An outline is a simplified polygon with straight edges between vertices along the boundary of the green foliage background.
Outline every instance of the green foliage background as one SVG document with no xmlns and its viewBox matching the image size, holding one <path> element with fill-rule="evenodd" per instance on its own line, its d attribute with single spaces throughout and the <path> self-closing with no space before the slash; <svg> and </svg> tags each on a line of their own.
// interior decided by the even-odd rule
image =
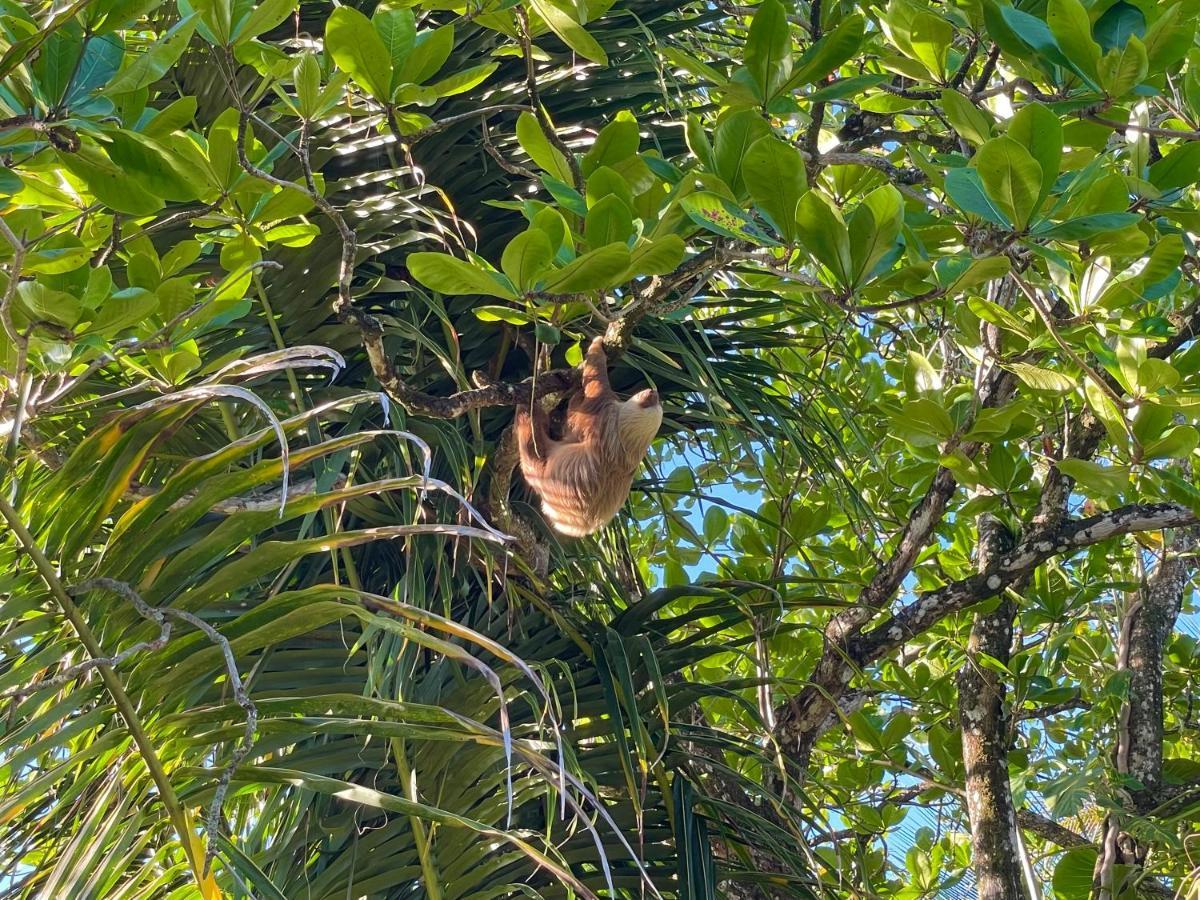
<svg viewBox="0 0 1200 900">
<path fill-rule="evenodd" d="M 1048 897 L 1090 897 L 1106 823 L 1118 822 L 1144 856 L 1120 867 L 1109 898 L 1196 892 L 1198 642 L 1172 615 L 1157 671 L 1163 704 L 1157 784 L 1141 783 L 1113 757 L 1129 706 L 1144 699 L 1118 652 L 1122 626 L 1166 557 L 1191 558 L 1184 530 L 1200 508 L 1193 472 L 1200 379 L 1196 184 L 1200 181 L 1200 57 L 1193 4 L 1144 0 L 764 1 L 755 5 L 649 0 L 427 0 L 338 5 L 290 0 L 80 0 L 51 7 L 0 0 L 0 423 L 5 463 L 0 484 L 1 894 L 16 897 L 926 896 L 972 885 L 956 676 L 967 665 L 990 670 L 1006 687 L 1008 767 L 1032 879 Z M 583 344 L 605 333 L 619 392 L 650 382 L 666 403 L 665 428 L 619 522 L 594 539 L 563 545 L 544 529 L 504 450 L 513 404 L 568 385 Z M 946 602 L 976 572 L 977 520 L 986 513 L 1049 550 Z M 964 654 L 973 615 L 1015 597 L 1017 642 L 1009 659 Z M 1079 515 L 1113 521 L 1148 510 L 1134 525 L 1054 546 Z"/>
</svg>

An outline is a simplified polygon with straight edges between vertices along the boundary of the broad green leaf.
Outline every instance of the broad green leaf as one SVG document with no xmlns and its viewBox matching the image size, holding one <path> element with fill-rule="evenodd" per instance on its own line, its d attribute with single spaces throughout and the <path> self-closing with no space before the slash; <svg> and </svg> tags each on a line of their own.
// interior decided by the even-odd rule
<svg viewBox="0 0 1200 900">
<path fill-rule="evenodd" d="M 85 183 L 98 200 L 113 210 L 139 216 L 152 214 L 163 206 L 163 200 L 150 192 L 141 182 L 116 165 L 98 148 L 84 141 L 76 152 L 60 154 L 60 160 L 65 168 Z"/>
<path fill-rule="evenodd" d="M 124 329 L 141 323 L 159 308 L 159 299 L 154 293 L 138 288 L 128 288 L 113 294 L 105 300 L 98 313 L 87 327 L 86 332 L 112 338 Z"/>
<path fill-rule="evenodd" d="M 611 194 L 601 199 L 589 209 L 585 220 L 584 231 L 585 239 L 589 248 L 594 249 L 613 243 L 625 243 L 633 232 L 633 215 L 626 203 L 618 196 Z"/>
<path fill-rule="evenodd" d="M 1099 17 L 1093 27 L 1093 35 L 1104 51 L 1121 50 L 1131 37 L 1144 37 L 1146 30 L 1146 16 L 1137 6 L 1123 0 L 1118 0 Z"/>
<path fill-rule="evenodd" d="M 1101 59 L 1098 65 L 1098 77 L 1102 87 L 1110 97 L 1119 98 L 1123 97 L 1135 88 L 1146 76 L 1149 70 L 1149 65 L 1145 48 L 1138 37 L 1131 35 L 1122 50 L 1112 50 Z"/>
<path fill-rule="evenodd" d="M 108 82 L 103 92 L 109 95 L 117 95 L 138 90 L 158 80 L 177 61 L 189 44 L 196 27 L 196 14 L 192 13 L 183 17 L 169 29 L 145 51 L 136 55 L 127 66 Z"/>
<path fill-rule="evenodd" d="M 551 263 L 554 253 L 550 240 L 544 231 L 531 229 L 516 236 L 506 247 L 502 256 L 501 267 L 503 271 L 518 290 L 523 292 L 531 289 L 539 276 Z"/>
<path fill-rule="evenodd" d="M 391 97 L 392 65 L 390 53 L 370 20 L 355 8 L 347 6 L 339 6 L 332 13 L 326 23 L 325 42 L 326 49 L 340 69 L 346 72 L 353 81 L 378 100 L 387 101 Z"/>
<path fill-rule="evenodd" d="M 903 403 L 899 415 L 913 426 L 940 440 L 945 440 L 951 437 L 956 431 L 954 423 L 948 412 L 935 400 L 929 397 L 923 397 Z"/>
<path fill-rule="evenodd" d="M 1116 231 L 1138 222 L 1141 217 L 1132 213 L 1104 213 L 1080 217 L 1056 224 L 1045 222 L 1031 232 L 1038 237 L 1063 241 L 1074 241 L 1092 237 L 1107 232 Z"/>
<path fill-rule="evenodd" d="M 1076 380 L 1059 372 L 1026 363 L 1016 362 L 1006 363 L 1006 368 L 1014 372 L 1023 383 L 1034 390 L 1060 394 L 1074 391 L 1078 385 Z"/>
<path fill-rule="evenodd" d="M 792 63 L 790 29 L 785 10 L 780 0 L 764 0 L 757 7 L 753 18 L 744 50 L 745 65 L 758 89 L 760 99 L 766 103 L 788 79 L 791 74 Z"/>
<path fill-rule="evenodd" d="M 962 211 L 978 216 L 992 223 L 1006 228 L 1011 227 L 1011 221 L 984 189 L 983 183 L 979 172 L 975 167 L 963 167 L 949 170 L 945 178 L 945 188 L 947 196 Z"/>
<path fill-rule="evenodd" d="M 1176 426 L 1170 429 L 1158 440 L 1146 445 L 1143 449 L 1143 458 L 1148 459 L 1164 459 L 1173 458 L 1184 459 L 1190 456 L 1200 443 L 1200 435 L 1194 426 L 1184 424 Z"/>
<path fill-rule="evenodd" d="M 441 98 L 460 94 L 473 88 L 485 81 L 498 67 L 500 63 L 492 62 L 468 68 L 439 80 L 428 86 L 429 90 L 433 92 L 434 96 Z"/>
<path fill-rule="evenodd" d="M 820 82 L 830 73 L 852 57 L 862 44 L 866 31 L 866 19 L 859 12 L 853 12 L 843 18 L 832 30 L 821 37 L 808 48 L 795 63 L 792 75 L 781 93 Z"/>
<path fill-rule="evenodd" d="M 685 139 L 689 150 L 702 164 L 705 168 L 713 172 L 717 171 L 713 147 L 706 131 L 699 117 L 693 113 L 689 113 L 685 121 Z"/>
<path fill-rule="evenodd" d="M 262 0 L 255 4 L 251 10 L 231 31 L 235 43 L 247 41 L 277 26 L 296 9 L 297 0 Z"/>
<path fill-rule="evenodd" d="M 572 182 L 572 175 L 566 159 L 560 151 L 549 142 L 533 113 L 524 110 L 518 118 L 516 128 L 517 140 L 533 162 L 550 175 L 568 185 Z"/>
<path fill-rule="evenodd" d="M 973 159 L 986 193 L 1003 211 L 1018 230 L 1024 230 L 1038 205 L 1042 187 L 1042 168 L 1025 147 L 1009 137 L 1001 136 L 985 143 Z"/>
<path fill-rule="evenodd" d="M 533 321 L 532 317 L 527 313 L 523 311 L 496 305 L 475 306 L 472 310 L 473 314 L 481 321 L 494 322 L 501 321 L 516 325 L 528 325 Z"/>
<path fill-rule="evenodd" d="M 630 254 L 630 268 L 623 277 L 622 281 L 630 280 L 635 277 L 649 275 L 665 275 L 674 271 L 682 262 L 685 250 L 684 240 L 673 233 L 651 240 L 644 239 L 634 246 Z"/>
<path fill-rule="evenodd" d="M 746 157 L 750 147 L 759 139 L 770 134 L 770 127 L 756 110 L 745 109 L 733 113 L 723 118 L 717 127 L 713 147 L 715 171 L 738 197 L 745 195 L 744 173 L 746 166 Z"/>
<path fill-rule="evenodd" d="M 591 147 L 581 160 L 582 173 L 586 178 L 601 166 L 611 167 L 637 153 L 640 143 L 639 127 L 635 118 L 628 111 L 622 111 L 600 131 Z"/>
<path fill-rule="evenodd" d="M 689 217 L 700 226 L 723 236 L 759 243 L 763 242 L 752 221 L 740 210 L 725 198 L 711 192 L 703 191 L 696 191 L 682 198 L 680 205 Z"/>
<path fill-rule="evenodd" d="M 1070 61 L 1083 73 L 1095 81 L 1097 77 L 1097 67 L 1101 51 L 1099 45 L 1092 39 L 1092 25 L 1087 10 L 1079 0 L 1049 0 L 1046 11 L 1047 24 L 1058 46 Z"/>
<path fill-rule="evenodd" d="M 387 3 L 381 3 L 374 11 L 370 20 L 387 53 L 391 69 L 391 77 L 389 83 L 389 91 L 394 92 L 397 87 L 406 82 L 399 76 L 415 44 L 416 32 L 416 21 L 412 10 Z"/>
<path fill-rule="evenodd" d="M 1200 142 L 1190 141 L 1174 148 L 1149 167 L 1149 181 L 1161 191 L 1168 192 L 1191 185 L 1200 180 Z"/>
<path fill-rule="evenodd" d="M 446 295 L 474 294 L 498 297 L 504 299 L 516 299 L 517 293 L 495 273 L 483 270 L 476 266 L 447 254 L 431 252 L 420 252 L 409 255 L 407 265 L 414 278 L 427 288 Z"/>
<path fill-rule="evenodd" d="M 549 27 L 567 46 L 586 59 L 603 66 L 608 66 L 608 59 L 602 47 L 585 29 L 582 24 L 550 0 L 528 0 L 529 5 L 546 23 Z"/>
<path fill-rule="evenodd" d="M 1052 879 L 1052 887 L 1057 900 L 1083 900 L 1091 896 L 1097 855 L 1097 850 L 1090 846 L 1069 850 L 1060 857 L 1054 867 Z"/>
<path fill-rule="evenodd" d="M 111 161 L 154 195 L 171 201 L 188 201 L 197 199 L 204 188 L 199 180 L 201 174 L 188 168 L 178 156 L 152 139 L 135 132 L 120 130 L 109 135 L 108 153 Z"/>
<path fill-rule="evenodd" d="M 417 34 L 411 51 L 396 71 L 393 86 L 406 83 L 423 84 L 444 66 L 454 47 L 455 30 L 452 22 L 435 29 Z"/>
<path fill-rule="evenodd" d="M 848 230 L 839 212 L 817 191 L 810 191 L 803 195 L 797 206 L 797 227 L 801 243 L 820 262 L 829 269 L 840 286 L 851 287 L 854 281 L 854 266 Z"/>
<path fill-rule="evenodd" d="M 885 15 L 880 19 L 885 31 L 900 52 L 921 64 L 934 80 L 941 81 L 945 74 L 947 53 L 954 37 L 954 29 L 948 20 L 906 0 L 893 0 L 887 6 Z"/>
<path fill-rule="evenodd" d="M 585 293 L 609 289 L 620 283 L 620 279 L 630 266 L 630 251 L 623 243 L 615 243 L 585 253 L 561 269 L 549 275 L 544 286 L 545 292 L 553 294 L 564 294 Z"/>
<path fill-rule="evenodd" d="M 957 90 L 949 89 L 942 91 L 941 97 L 943 111 L 954 130 L 974 146 L 978 147 L 990 138 L 992 126 L 991 118 Z"/>
<path fill-rule="evenodd" d="M 1128 467 L 1111 465 L 1105 466 L 1089 460 L 1069 458 L 1055 463 L 1055 467 L 1065 475 L 1073 479 L 1081 486 L 1102 496 L 1109 496 L 1118 494 L 1129 486 L 1130 471 Z"/>
<path fill-rule="evenodd" d="M 935 267 L 939 281 L 948 295 L 967 290 L 1000 278 L 1009 272 L 1011 263 L 1007 256 L 970 259 L 959 257 L 950 257 L 939 260 Z"/>
<path fill-rule="evenodd" d="M 1038 194 L 1036 208 L 1040 210 L 1058 177 L 1064 145 L 1063 130 L 1058 116 L 1040 103 L 1031 102 L 1024 105 L 1009 121 L 1008 136 L 1027 149 L 1041 169 L 1041 188 Z"/>
<path fill-rule="evenodd" d="M 900 232 L 903 218 L 903 197 L 894 186 L 887 184 L 869 193 L 851 215 L 847 224 L 851 255 L 851 270 L 854 286 L 860 285 L 871 273 L 876 263 L 893 247 Z"/>
<path fill-rule="evenodd" d="M 67 293 L 50 289 L 38 281 L 23 281 L 17 286 L 14 305 L 32 321 L 48 322 L 70 328 L 78 322 L 83 312 L 83 307 L 79 300 Z"/>
<path fill-rule="evenodd" d="M 808 189 L 804 162 L 797 148 L 772 135 L 766 135 L 753 143 L 747 150 L 744 165 L 744 179 L 752 200 L 768 215 L 786 241 L 791 242 L 797 238 L 796 213 L 800 198 Z"/>
</svg>

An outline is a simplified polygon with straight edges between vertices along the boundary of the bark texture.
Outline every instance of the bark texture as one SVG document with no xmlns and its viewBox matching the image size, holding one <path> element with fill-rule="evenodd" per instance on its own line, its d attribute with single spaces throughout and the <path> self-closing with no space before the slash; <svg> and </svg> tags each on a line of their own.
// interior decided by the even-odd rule
<svg viewBox="0 0 1200 900">
<path fill-rule="evenodd" d="M 1000 672 L 981 664 L 980 657 L 985 654 L 1007 665 L 1011 651 L 1016 604 L 1004 594 L 995 610 L 975 615 L 967 648 L 967 660 L 958 677 L 960 727 L 962 734 L 966 802 L 972 842 L 972 861 L 980 900 L 1018 900 L 1024 896 L 1017 824 L 1010 787 L 1007 761 L 1008 725 L 1004 711 L 1006 687 Z M 986 515 L 980 517 L 978 566 L 984 572 L 994 559 L 1013 548 L 1012 535 L 996 518 Z"/>
</svg>

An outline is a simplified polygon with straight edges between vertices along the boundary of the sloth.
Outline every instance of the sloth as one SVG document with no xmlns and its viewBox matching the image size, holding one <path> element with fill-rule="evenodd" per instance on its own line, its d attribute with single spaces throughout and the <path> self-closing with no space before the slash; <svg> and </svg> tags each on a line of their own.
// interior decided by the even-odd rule
<svg viewBox="0 0 1200 900">
<path fill-rule="evenodd" d="M 531 410 L 517 409 L 516 425 L 521 467 L 526 482 L 540 497 L 543 512 L 554 530 L 569 537 L 582 537 L 598 531 L 616 515 L 628 495 L 634 475 L 661 425 L 662 411 L 657 391 L 646 388 L 622 403 L 611 389 L 602 338 L 594 338 L 583 361 L 582 389 L 571 398 L 562 441 L 550 438 L 547 413 L 535 402 Z"/>
</svg>

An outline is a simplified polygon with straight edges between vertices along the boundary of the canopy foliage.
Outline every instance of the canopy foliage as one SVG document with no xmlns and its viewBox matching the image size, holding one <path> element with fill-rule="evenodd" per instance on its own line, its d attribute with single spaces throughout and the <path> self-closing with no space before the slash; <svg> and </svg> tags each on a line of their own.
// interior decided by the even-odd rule
<svg viewBox="0 0 1200 900">
<path fill-rule="evenodd" d="M 53 4 L 0 1 L 0 644 L 1 894 L 16 897 L 918 897 L 979 889 L 984 897 L 1195 897 L 1200 761 L 1193 529 L 1200 511 L 1193 461 L 1200 443 L 1200 55 L 1195 4 L 1149 0 L 716 0 L 354 0 L 82 0 Z M 596 538 L 563 542 L 546 528 L 514 469 L 513 407 L 561 401 L 575 385 L 582 345 L 603 334 L 619 392 L 653 384 L 667 407 L 664 427 L 621 518 Z"/>
</svg>

